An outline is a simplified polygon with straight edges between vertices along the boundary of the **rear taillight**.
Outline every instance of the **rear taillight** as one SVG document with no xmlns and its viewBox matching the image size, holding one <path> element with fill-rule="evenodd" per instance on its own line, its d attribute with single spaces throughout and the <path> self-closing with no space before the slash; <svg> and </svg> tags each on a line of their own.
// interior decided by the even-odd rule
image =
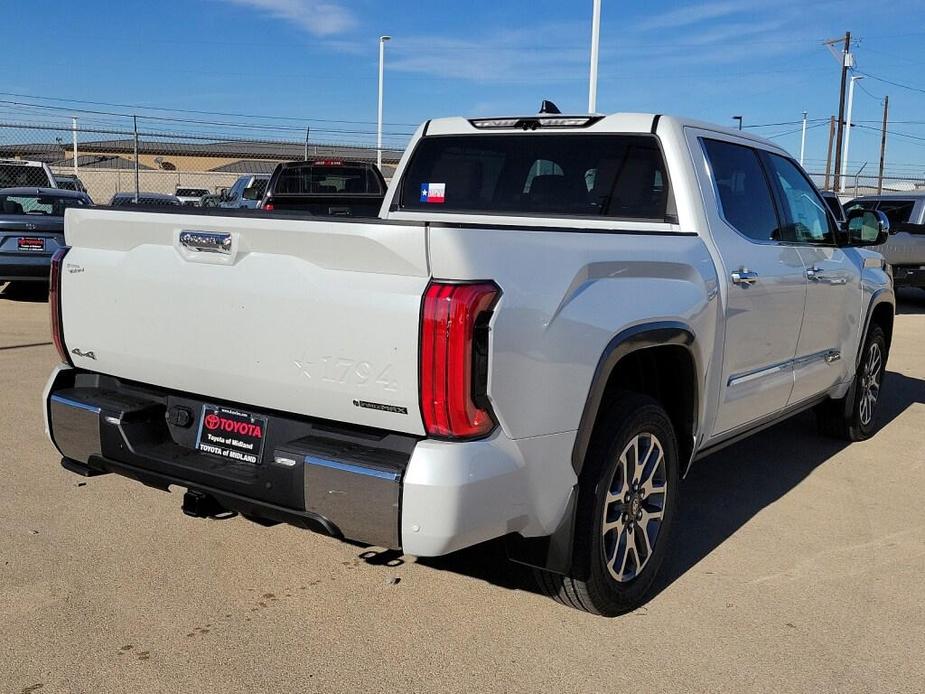
<svg viewBox="0 0 925 694">
<path fill-rule="evenodd" d="M 274 210 L 274 206 L 272 202 L 267 202 L 262 204 L 262 209 L 265 211 L 272 211 Z"/>
<path fill-rule="evenodd" d="M 62 361 L 72 365 L 64 340 L 62 320 L 61 295 L 61 283 L 63 260 L 70 248 L 65 246 L 56 250 L 51 260 L 49 283 L 49 304 L 51 323 L 51 332 L 54 344 Z"/>
<path fill-rule="evenodd" d="M 425 293 L 422 307 L 420 372 L 421 388 L 421 406 L 425 427 L 429 435 L 450 438 L 474 438 L 490 433 L 495 424 L 487 399 L 488 319 L 501 290 L 492 282 L 464 283 L 431 282 Z"/>
</svg>

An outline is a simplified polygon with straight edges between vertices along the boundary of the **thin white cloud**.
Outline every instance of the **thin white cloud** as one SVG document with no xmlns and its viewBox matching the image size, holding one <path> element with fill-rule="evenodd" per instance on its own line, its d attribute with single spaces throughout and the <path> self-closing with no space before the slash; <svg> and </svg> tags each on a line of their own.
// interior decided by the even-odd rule
<svg viewBox="0 0 925 694">
<path fill-rule="evenodd" d="M 724 0 L 690 6 L 660 14 L 638 23 L 637 28 L 644 30 L 678 28 L 694 25 L 704 21 L 724 18 L 754 10 L 756 3 L 752 0 Z"/>
<path fill-rule="evenodd" d="M 289 22 L 316 36 L 323 37 L 342 33 L 354 27 L 357 23 L 355 16 L 347 9 L 341 5 L 323 0 L 223 0 L 231 4 L 256 9 L 273 18 Z"/>
</svg>

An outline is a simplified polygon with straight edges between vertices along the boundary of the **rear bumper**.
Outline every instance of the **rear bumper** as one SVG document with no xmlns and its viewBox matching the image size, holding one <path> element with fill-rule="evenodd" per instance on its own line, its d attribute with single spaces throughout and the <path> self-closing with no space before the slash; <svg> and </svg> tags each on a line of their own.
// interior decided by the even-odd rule
<svg viewBox="0 0 925 694">
<path fill-rule="evenodd" d="M 164 490 L 173 484 L 212 499 L 222 508 L 258 519 L 287 522 L 365 544 L 397 549 L 417 556 L 437 556 L 490 539 L 514 533 L 532 537 L 552 534 L 563 518 L 575 477 L 567 458 L 574 433 L 512 441 L 499 430 L 486 440 L 463 443 L 420 440 L 416 437 L 299 418 L 237 404 L 232 407 L 268 417 L 263 456 L 258 465 L 217 458 L 194 448 L 203 404 L 227 404 L 60 366 L 52 375 L 45 392 L 47 433 L 64 458 L 93 470 L 116 473 Z M 181 427 L 164 416 L 183 407 L 191 413 L 191 422 Z"/>
<path fill-rule="evenodd" d="M 260 520 L 281 521 L 320 530 L 336 536 L 386 548 L 400 548 L 399 525 L 401 478 L 416 440 L 408 436 L 349 428 L 286 417 L 278 413 L 250 410 L 266 418 L 262 457 L 257 464 L 223 458 L 197 450 L 200 416 L 206 400 L 73 369 L 59 368 L 53 376 L 46 393 L 47 428 L 50 438 L 66 461 L 73 461 L 93 471 L 117 473 L 165 491 L 173 484 L 212 498 L 224 510 L 238 512 Z"/>
<path fill-rule="evenodd" d="M 925 287 L 925 265 L 915 265 L 911 266 L 897 265 L 893 265 L 892 268 L 893 277 L 895 286 L 904 286 Z"/>
<path fill-rule="evenodd" d="M 0 255 L 0 282 L 7 281 L 24 281 L 47 282 L 49 279 L 51 256 L 32 256 L 20 255 L 16 256 Z"/>
</svg>

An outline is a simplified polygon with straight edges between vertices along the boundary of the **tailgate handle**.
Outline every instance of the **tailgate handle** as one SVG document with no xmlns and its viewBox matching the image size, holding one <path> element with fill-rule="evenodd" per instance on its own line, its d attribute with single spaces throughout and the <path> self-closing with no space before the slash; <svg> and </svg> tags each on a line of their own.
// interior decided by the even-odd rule
<svg viewBox="0 0 925 694">
<path fill-rule="evenodd" d="M 179 244 L 193 251 L 211 253 L 216 253 L 226 255 L 231 255 L 232 251 L 232 233 L 183 230 L 179 236 Z"/>
</svg>

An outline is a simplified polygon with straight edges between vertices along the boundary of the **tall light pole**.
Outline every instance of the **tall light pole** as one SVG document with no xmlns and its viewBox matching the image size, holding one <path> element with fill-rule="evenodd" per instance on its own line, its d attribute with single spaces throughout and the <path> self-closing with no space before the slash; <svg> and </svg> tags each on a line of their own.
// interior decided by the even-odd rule
<svg viewBox="0 0 925 694">
<path fill-rule="evenodd" d="M 382 140 L 383 118 L 383 92 L 384 70 L 384 50 L 385 42 L 391 40 L 391 36 L 385 35 L 379 37 L 379 58 L 378 81 L 378 107 L 377 130 L 377 166 L 381 171 L 382 165 Z"/>
<path fill-rule="evenodd" d="M 738 129 L 741 131 L 743 128 L 743 116 L 737 115 L 732 117 L 732 119 L 737 121 L 738 123 Z"/>
<path fill-rule="evenodd" d="M 806 139 L 807 121 L 807 116 L 808 114 L 805 110 L 802 114 L 802 130 L 800 152 L 800 156 L 799 161 L 801 166 L 803 166 L 804 161 L 805 143 Z"/>
<path fill-rule="evenodd" d="M 601 12 L 601 0 L 593 0 L 592 32 L 591 43 L 589 86 L 588 113 L 596 113 L 599 52 Z"/>
<path fill-rule="evenodd" d="M 841 166 L 839 192 L 844 193 L 846 188 L 845 183 L 845 178 L 847 174 L 849 145 L 852 122 L 853 97 L 856 80 L 863 79 L 863 75 L 851 75 L 848 93 L 844 139 Z"/>
</svg>

